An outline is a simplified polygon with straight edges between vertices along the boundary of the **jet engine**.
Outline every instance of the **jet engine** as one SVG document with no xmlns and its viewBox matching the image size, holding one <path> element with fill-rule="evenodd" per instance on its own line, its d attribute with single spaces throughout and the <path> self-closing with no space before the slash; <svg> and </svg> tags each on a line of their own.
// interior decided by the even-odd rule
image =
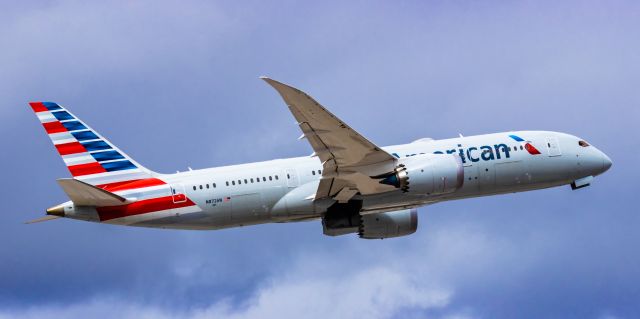
<svg viewBox="0 0 640 319">
<path fill-rule="evenodd" d="M 323 234 L 330 236 L 337 236 L 352 233 L 358 233 L 360 238 L 369 239 L 378 239 L 398 237 L 408 235 L 414 233 L 417 228 L 417 209 L 409 209 L 389 212 L 360 215 L 360 210 L 362 206 L 362 201 L 350 201 L 343 204 L 337 203 L 330 207 L 323 218 Z"/>
<path fill-rule="evenodd" d="M 421 154 L 404 158 L 398 159 L 398 165 L 392 172 L 376 176 L 371 177 L 375 179 L 379 179 L 381 184 L 391 185 L 407 193 L 426 195 L 437 195 L 450 193 L 455 191 L 463 185 L 464 179 L 464 171 L 461 159 L 458 155 L 446 154 Z"/>
<path fill-rule="evenodd" d="M 417 209 L 407 209 L 405 210 L 365 215 L 361 216 L 361 221 L 358 232 L 360 238 L 369 239 L 380 239 L 398 237 L 409 235 L 416 231 L 418 222 Z"/>
</svg>

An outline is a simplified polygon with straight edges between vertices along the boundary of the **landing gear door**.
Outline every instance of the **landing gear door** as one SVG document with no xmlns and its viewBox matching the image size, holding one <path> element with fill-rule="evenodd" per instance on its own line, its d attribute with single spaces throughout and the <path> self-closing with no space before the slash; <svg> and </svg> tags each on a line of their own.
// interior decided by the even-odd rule
<svg viewBox="0 0 640 319">
<path fill-rule="evenodd" d="M 549 157 L 560 156 L 561 156 L 561 152 L 557 137 L 548 137 L 546 140 L 547 144 L 548 154 Z"/>
<path fill-rule="evenodd" d="M 184 186 L 181 184 L 170 185 L 170 189 L 172 197 L 173 203 L 182 203 L 186 201 L 187 199 L 184 190 Z"/>
</svg>

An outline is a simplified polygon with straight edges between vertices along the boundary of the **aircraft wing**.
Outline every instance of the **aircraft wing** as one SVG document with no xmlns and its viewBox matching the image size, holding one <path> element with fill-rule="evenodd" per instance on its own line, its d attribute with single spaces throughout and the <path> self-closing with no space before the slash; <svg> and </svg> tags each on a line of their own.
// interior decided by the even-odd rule
<svg viewBox="0 0 640 319">
<path fill-rule="evenodd" d="M 378 180 L 369 177 L 393 171 L 396 165 L 396 158 L 371 142 L 322 106 L 311 97 L 298 89 L 266 77 L 260 77 L 277 90 L 282 97 L 297 121 L 304 135 L 323 164 L 322 176 L 315 199 L 332 197 L 340 201 L 346 201 L 358 193 L 363 194 L 374 194 L 396 189 L 389 185 L 380 184 Z"/>
</svg>

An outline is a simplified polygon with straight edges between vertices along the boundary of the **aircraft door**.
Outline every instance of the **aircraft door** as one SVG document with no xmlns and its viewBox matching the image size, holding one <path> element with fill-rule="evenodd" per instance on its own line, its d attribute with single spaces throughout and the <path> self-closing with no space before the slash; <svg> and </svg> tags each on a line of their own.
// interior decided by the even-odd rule
<svg viewBox="0 0 640 319">
<path fill-rule="evenodd" d="M 176 184 L 174 185 L 170 185 L 170 189 L 172 197 L 173 203 L 182 203 L 186 201 L 187 199 L 185 194 L 184 187 L 182 184 Z"/>
<path fill-rule="evenodd" d="M 286 169 L 285 172 L 287 179 L 287 186 L 290 188 L 294 188 L 298 186 L 298 175 L 296 169 L 288 168 L 290 169 Z"/>
<path fill-rule="evenodd" d="M 546 140 L 547 144 L 548 154 L 549 157 L 560 156 L 561 156 L 561 152 L 558 140 L 556 137 L 548 137 Z"/>
</svg>

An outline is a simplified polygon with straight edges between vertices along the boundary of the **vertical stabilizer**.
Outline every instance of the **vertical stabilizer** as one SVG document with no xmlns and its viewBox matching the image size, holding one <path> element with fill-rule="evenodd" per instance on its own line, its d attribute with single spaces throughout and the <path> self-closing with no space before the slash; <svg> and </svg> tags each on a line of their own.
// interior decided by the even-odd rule
<svg viewBox="0 0 640 319">
<path fill-rule="evenodd" d="M 30 105 L 36 114 L 73 177 L 88 184 L 104 188 L 108 186 L 114 186 L 143 179 L 149 179 L 155 174 L 139 164 L 63 107 L 53 102 L 31 102 Z"/>
</svg>

